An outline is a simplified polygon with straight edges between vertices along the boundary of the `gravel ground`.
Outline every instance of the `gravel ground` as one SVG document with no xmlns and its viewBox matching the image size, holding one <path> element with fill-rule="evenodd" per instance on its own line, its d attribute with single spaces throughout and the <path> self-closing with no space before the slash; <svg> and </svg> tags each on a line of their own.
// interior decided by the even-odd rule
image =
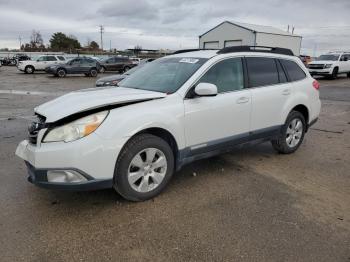
<svg viewBox="0 0 350 262">
<path fill-rule="evenodd" d="M 93 87 L 96 79 L 80 76 L 68 77 L 61 79 L 41 74 L 25 75 L 13 67 L 1 67 L 0 72 L 0 229 L 0 261 L 233 261 L 350 261 L 350 79 L 342 77 L 336 80 L 320 80 L 323 106 L 319 122 L 309 131 L 302 146 L 294 155 L 277 155 L 268 143 L 238 148 L 230 153 L 190 164 L 176 174 L 165 192 L 153 200 L 141 203 L 131 203 L 124 200 L 111 189 L 92 192 L 58 192 L 37 188 L 26 181 L 26 172 L 24 163 L 14 155 L 17 144 L 26 137 L 26 128 L 35 106 L 72 90 Z"/>
</svg>

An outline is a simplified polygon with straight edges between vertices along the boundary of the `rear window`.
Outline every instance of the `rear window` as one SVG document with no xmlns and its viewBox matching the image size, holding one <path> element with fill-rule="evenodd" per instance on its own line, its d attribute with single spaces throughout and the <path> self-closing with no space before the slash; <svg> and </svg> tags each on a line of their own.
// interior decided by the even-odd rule
<svg viewBox="0 0 350 262">
<path fill-rule="evenodd" d="M 282 59 L 280 60 L 286 70 L 288 75 L 290 79 L 290 81 L 297 81 L 305 78 L 306 76 L 305 72 L 304 72 L 296 62 L 288 60 L 282 60 Z"/>
<path fill-rule="evenodd" d="M 274 85 L 279 83 L 279 77 L 276 65 L 275 60 L 271 58 L 259 57 L 247 57 L 246 59 L 247 63 L 247 67 L 249 76 L 249 81 L 250 87 L 256 87 L 270 85 Z"/>
</svg>

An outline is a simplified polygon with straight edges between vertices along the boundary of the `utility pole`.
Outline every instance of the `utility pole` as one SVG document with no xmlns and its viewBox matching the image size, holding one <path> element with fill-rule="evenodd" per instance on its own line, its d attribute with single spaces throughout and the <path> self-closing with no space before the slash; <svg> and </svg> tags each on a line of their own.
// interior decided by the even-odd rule
<svg viewBox="0 0 350 262">
<path fill-rule="evenodd" d="M 104 29 L 103 25 L 101 25 L 99 26 L 100 30 L 99 28 L 100 32 L 100 37 L 101 43 L 100 41 L 101 45 L 101 49 L 103 52 L 103 37 Z"/>
<path fill-rule="evenodd" d="M 21 45 L 22 47 L 21 40 L 22 40 L 21 36 L 19 36 L 19 40 L 20 46 L 19 50 L 21 50 Z"/>
<path fill-rule="evenodd" d="M 110 42 L 110 53 L 112 51 L 111 44 L 111 39 Z"/>
</svg>

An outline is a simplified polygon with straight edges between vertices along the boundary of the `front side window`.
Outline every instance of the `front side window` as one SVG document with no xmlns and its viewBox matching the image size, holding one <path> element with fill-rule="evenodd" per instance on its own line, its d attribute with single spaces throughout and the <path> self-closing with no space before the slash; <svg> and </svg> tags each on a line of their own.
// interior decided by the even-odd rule
<svg viewBox="0 0 350 262">
<path fill-rule="evenodd" d="M 249 76 L 249 83 L 250 87 L 256 87 L 270 85 L 274 85 L 279 83 L 279 77 L 276 64 L 274 59 L 272 58 L 260 57 L 247 57 L 246 59 L 248 72 Z"/>
<path fill-rule="evenodd" d="M 47 57 L 46 56 L 42 56 L 38 58 L 37 61 L 41 62 L 42 61 L 47 61 Z"/>
<path fill-rule="evenodd" d="M 176 57 L 163 57 L 165 58 L 158 59 L 151 63 L 147 63 L 132 74 L 119 83 L 119 86 L 138 89 L 168 93 L 174 93 L 208 60 L 204 58 Z"/>
<path fill-rule="evenodd" d="M 341 56 L 340 61 L 348 61 L 349 59 L 349 55 L 344 54 L 344 55 Z"/>
<path fill-rule="evenodd" d="M 240 90 L 244 88 L 243 71 L 242 62 L 241 58 L 233 58 L 227 59 L 219 62 L 209 69 L 205 74 L 199 81 L 200 84 L 202 82 L 209 83 L 217 85 L 218 93 L 230 92 L 231 91 Z"/>
<path fill-rule="evenodd" d="M 289 77 L 291 81 L 297 81 L 305 78 L 306 76 L 305 72 L 300 68 L 298 64 L 293 61 L 287 60 L 282 60 L 282 59 L 280 60 L 286 70 Z"/>
</svg>

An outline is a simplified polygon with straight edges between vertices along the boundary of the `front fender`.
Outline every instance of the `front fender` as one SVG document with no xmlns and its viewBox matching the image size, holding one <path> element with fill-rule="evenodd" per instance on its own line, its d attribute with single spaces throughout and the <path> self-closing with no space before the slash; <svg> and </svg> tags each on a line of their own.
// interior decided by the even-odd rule
<svg viewBox="0 0 350 262">
<path fill-rule="evenodd" d="M 125 106 L 111 110 L 107 118 L 96 131 L 97 134 L 104 139 L 112 140 L 110 142 L 123 140 L 125 144 L 129 138 L 145 129 L 154 128 L 160 128 L 165 130 L 172 134 L 180 150 L 185 147 L 184 129 L 183 127 L 184 109 L 183 101 L 180 96 L 173 94 L 162 99 L 158 99 Z"/>
</svg>

